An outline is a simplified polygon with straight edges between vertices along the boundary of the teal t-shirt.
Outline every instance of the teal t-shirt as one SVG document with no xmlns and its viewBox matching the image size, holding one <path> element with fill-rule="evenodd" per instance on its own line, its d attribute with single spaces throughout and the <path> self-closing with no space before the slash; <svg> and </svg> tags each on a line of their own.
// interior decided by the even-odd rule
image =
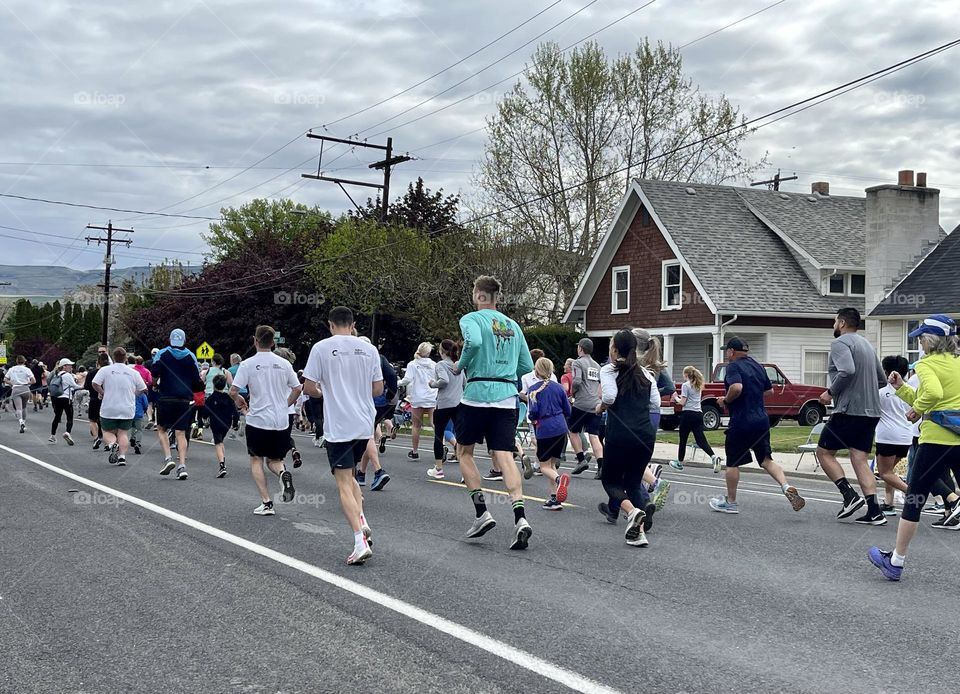
<svg viewBox="0 0 960 694">
<path fill-rule="evenodd" d="M 467 381 L 462 401 L 489 403 L 498 402 L 517 395 L 519 378 L 534 368 L 523 332 L 517 323 L 502 313 L 492 309 L 484 309 L 464 315 L 459 323 L 464 345 L 458 365 L 465 372 Z M 499 379 L 494 381 L 473 379 Z"/>
</svg>

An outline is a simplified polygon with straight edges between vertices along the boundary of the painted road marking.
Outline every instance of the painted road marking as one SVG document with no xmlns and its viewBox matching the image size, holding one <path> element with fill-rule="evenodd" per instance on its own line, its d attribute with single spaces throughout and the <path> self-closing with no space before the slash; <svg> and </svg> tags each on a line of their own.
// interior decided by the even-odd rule
<svg viewBox="0 0 960 694">
<path fill-rule="evenodd" d="M 328 584 L 386 608 L 426 626 L 448 635 L 575 691 L 592 694 L 621 694 L 617 691 L 587 677 L 459 624 L 356 582 L 207 524 L 73 473 L 7 446 L 0 444 L 0 449 L 43 468 L 91 488 L 113 496 L 151 512 L 316 578 Z"/>
<path fill-rule="evenodd" d="M 430 478 L 432 479 L 427 479 L 428 482 L 465 489 L 465 485 L 460 483 L 443 480 L 439 480 Z M 507 496 L 510 494 L 506 491 L 486 488 L 481 487 L 481 491 L 492 494 Z M 523 499 L 540 502 L 542 503 L 547 502 L 545 498 L 523 495 Z M 563 503 L 561 506 L 573 508 L 580 508 L 576 505 L 567 503 Z"/>
</svg>

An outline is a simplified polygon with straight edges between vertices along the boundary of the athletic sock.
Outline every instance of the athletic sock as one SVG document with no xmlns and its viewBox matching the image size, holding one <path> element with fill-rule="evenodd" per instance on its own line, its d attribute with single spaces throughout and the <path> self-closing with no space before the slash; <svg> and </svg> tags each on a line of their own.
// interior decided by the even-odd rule
<svg viewBox="0 0 960 694">
<path fill-rule="evenodd" d="M 894 549 L 891 559 L 891 563 L 893 566 L 902 567 L 904 566 L 905 559 L 905 555 L 900 555 Z"/>
<path fill-rule="evenodd" d="M 597 465 L 599 471 L 603 466 L 603 458 L 598 456 L 597 461 Z"/>
<path fill-rule="evenodd" d="M 879 507 L 877 500 L 876 494 L 869 495 L 865 495 L 867 507 L 868 515 L 873 516 L 879 515 L 882 513 Z"/>
<path fill-rule="evenodd" d="M 857 496 L 846 477 L 842 477 L 834 483 L 845 499 Z"/>
<path fill-rule="evenodd" d="M 583 462 L 585 457 L 584 453 L 583 452 L 580 452 L 576 453 L 576 458 L 578 462 Z"/>
<path fill-rule="evenodd" d="M 520 519 L 525 518 L 525 514 L 524 503 L 523 498 L 519 500 L 513 501 L 513 508 L 515 519 L 515 523 L 518 523 Z"/>
<path fill-rule="evenodd" d="M 482 516 L 487 510 L 485 502 L 485 498 L 481 489 L 476 489 L 469 492 L 471 500 L 475 507 L 476 517 Z"/>
</svg>

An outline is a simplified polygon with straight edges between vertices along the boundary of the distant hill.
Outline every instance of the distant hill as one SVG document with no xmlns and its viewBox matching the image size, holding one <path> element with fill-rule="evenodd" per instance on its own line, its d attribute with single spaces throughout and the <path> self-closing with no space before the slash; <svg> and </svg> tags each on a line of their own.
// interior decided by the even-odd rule
<svg viewBox="0 0 960 694">
<path fill-rule="evenodd" d="M 0 282 L 10 282 L 9 286 L 0 286 L 0 298 L 29 298 L 35 301 L 50 301 L 63 298 L 64 294 L 81 286 L 95 285 L 103 281 L 103 270 L 77 270 L 56 266 L 24 266 L 0 265 Z M 150 269 L 147 265 L 123 268 L 113 268 L 111 272 L 111 284 L 119 284 L 123 279 L 148 276 Z M 183 269 L 189 271 L 199 272 L 199 265 Z"/>
</svg>

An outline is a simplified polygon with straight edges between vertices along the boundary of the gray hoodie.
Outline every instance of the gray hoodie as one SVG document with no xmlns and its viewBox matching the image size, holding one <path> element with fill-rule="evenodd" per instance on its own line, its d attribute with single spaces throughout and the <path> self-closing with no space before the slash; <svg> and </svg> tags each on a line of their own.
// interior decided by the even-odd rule
<svg viewBox="0 0 960 694">
<path fill-rule="evenodd" d="M 463 372 L 457 375 L 453 373 L 454 364 L 448 357 L 444 357 L 435 367 L 435 378 L 429 382 L 430 386 L 438 389 L 436 409 L 444 409 L 456 407 L 460 404 L 463 394 L 465 383 L 465 376 Z"/>
<path fill-rule="evenodd" d="M 879 360 L 870 342 L 857 333 L 847 333 L 833 340 L 831 344 L 828 372 L 830 384 L 830 392 L 833 397 L 834 413 L 843 413 L 853 416 L 880 417 L 881 409 L 879 390 L 886 385 L 886 378 Z"/>
<path fill-rule="evenodd" d="M 573 407 L 579 410 L 593 412 L 599 402 L 598 391 L 600 384 L 600 366 L 589 356 L 581 356 L 572 363 L 572 394 L 574 398 Z"/>
</svg>

